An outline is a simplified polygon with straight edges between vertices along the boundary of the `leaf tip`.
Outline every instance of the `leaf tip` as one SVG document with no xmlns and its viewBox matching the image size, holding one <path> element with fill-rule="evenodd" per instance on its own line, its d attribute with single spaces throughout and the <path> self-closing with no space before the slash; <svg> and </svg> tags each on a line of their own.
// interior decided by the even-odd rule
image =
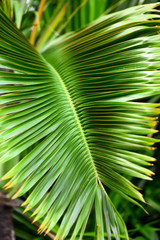
<svg viewBox="0 0 160 240">
<path fill-rule="evenodd" d="M 12 197 L 13 200 L 17 198 L 17 194 L 14 194 Z"/>
</svg>

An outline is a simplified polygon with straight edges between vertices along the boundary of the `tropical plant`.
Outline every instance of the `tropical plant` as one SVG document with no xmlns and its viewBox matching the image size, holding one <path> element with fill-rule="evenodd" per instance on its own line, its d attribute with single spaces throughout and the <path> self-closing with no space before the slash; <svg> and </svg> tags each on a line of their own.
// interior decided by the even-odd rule
<svg viewBox="0 0 160 240">
<path fill-rule="evenodd" d="M 127 176 L 145 179 L 151 179 L 152 172 L 146 168 L 155 160 L 151 155 L 145 154 L 146 150 L 152 152 L 153 147 L 149 146 L 159 141 L 151 137 L 156 131 L 154 127 L 159 110 L 159 104 L 147 103 L 140 100 L 160 93 L 160 72 L 158 71 L 160 60 L 159 56 L 160 48 L 159 43 L 160 39 L 159 34 L 160 17 L 157 10 L 158 4 L 148 4 L 105 15 L 80 30 L 52 39 L 49 31 L 44 31 L 43 38 L 39 36 L 37 41 L 30 40 L 41 50 L 39 54 L 1 9 L 0 13 L 2 30 L 1 39 L 1 70 L 0 74 L 1 94 L 1 157 L 0 161 L 3 167 L 9 162 L 13 167 L 3 176 L 2 180 L 10 179 L 5 185 L 6 189 L 13 189 L 7 193 L 11 198 L 18 198 L 24 195 L 25 200 L 22 205 L 26 205 L 25 211 L 31 211 L 35 221 L 40 222 L 39 233 L 53 231 L 56 235 L 55 239 L 64 239 L 68 236 L 72 239 L 82 239 L 91 212 L 95 212 L 95 239 L 111 239 L 114 235 L 115 239 L 128 238 L 127 230 L 121 217 L 113 205 L 107 193 L 108 189 L 112 189 L 133 203 L 141 207 L 140 202 L 144 202 L 142 195 L 131 182 Z M 56 224 L 60 224 L 58 228 Z"/>
</svg>

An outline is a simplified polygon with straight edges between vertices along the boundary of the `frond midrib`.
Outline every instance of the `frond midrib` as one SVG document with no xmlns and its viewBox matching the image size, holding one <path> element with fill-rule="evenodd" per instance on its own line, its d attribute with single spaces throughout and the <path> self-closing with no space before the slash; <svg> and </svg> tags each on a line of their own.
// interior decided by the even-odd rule
<svg viewBox="0 0 160 240">
<path fill-rule="evenodd" d="M 55 67 L 53 67 L 49 62 L 48 63 L 44 57 L 43 59 L 45 62 L 47 66 L 53 75 L 56 73 L 58 79 L 66 95 L 69 102 L 71 108 L 73 112 L 76 122 L 81 134 L 83 140 L 89 156 L 93 169 L 95 173 L 96 178 L 98 182 L 101 182 L 99 178 L 97 170 L 91 153 L 90 149 L 88 145 L 84 131 L 82 126 L 78 115 L 75 107 L 69 92 L 61 76 Z"/>
</svg>

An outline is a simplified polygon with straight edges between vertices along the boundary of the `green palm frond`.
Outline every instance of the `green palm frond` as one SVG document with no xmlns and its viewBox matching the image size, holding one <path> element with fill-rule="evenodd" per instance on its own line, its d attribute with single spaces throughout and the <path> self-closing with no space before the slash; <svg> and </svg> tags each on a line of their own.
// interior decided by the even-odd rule
<svg viewBox="0 0 160 240">
<path fill-rule="evenodd" d="M 61 222 L 56 239 L 65 239 L 73 225 L 74 227 L 71 239 L 75 239 L 77 235 L 82 239 L 93 204 L 95 208 L 97 234 L 97 239 L 104 239 L 104 231 L 107 231 L 108 239 L 111 239 L 111 231 L 117 240 L 122 232 L 127 235 L 125 227 L 119 215 L 114 208 L 106 192 L 107 187 L 116 191 L 132 202 L 139 205 L 139 201 L 144 201 L 138 190 L 126 177 L 127 175 L 150 180 L 151 171 L 145 168 L 155 159 L 144 154 L 145 150 L 152 150 L 151 145 L 158 141 L 150 137 L 154 132 L 155 117 L 159 112 L 157 104 L 137 102 L 137 100 L 160 93 L 160 73 L 158 69 L 160 62 L 159 54 L 160 50 L 159 44 L 160 40 L 159 32 L 160 18 L 155 9 L 157 4 L 135 7 L 103 17 L 79 31 L 56 40 L 53 44 L 40 55 L 28 42 L 21 33 L 5 15 L 1 10 L 2 37 L 1 44 L 1 68 L 11 69 L 15 72 L 0 72 L 1 86 L 1 99 L 2 108 L 0 112 L 1 120 L 1 157 L 0 162 L 3 163 L 18 155 L 23 155 L 26 149 L 31 148 L 20 162 L 5 175 L 2 179 L 10 179 L 5 188 L 12 188 L 12 194 L 13 198 L 19 197 L 29 191 L 29 196 L 22 205 L 27 205 L 26 210 L 34 209 L 35 221 L 43 219 L 39 232 L 50 231 L 59 220 Z"/>
<path fill-rule="evenodd" d="M 58 230 L 59 226 L 57 224 L 47 235 L 41 234 L 41 237 L 37 232 L 37 230 L 42 222 L 41 218 L 38 222 L 32 223 L 32 220 L 34 220 L 30 217 L 33 213 L 34 210 L 32 209 L 25 213 L 24 212 L 24 207 L 18 207 L 14 209 L 13 214 L 13 219 L 14 229 L 16 237 L 20 238 L 22 240 L 47 240 L 54 239 L 55 237 L 55 235 Z M 23 202 L 21 199 L 16 199 L 16 203 L 20 206 Z"/>
</svg>

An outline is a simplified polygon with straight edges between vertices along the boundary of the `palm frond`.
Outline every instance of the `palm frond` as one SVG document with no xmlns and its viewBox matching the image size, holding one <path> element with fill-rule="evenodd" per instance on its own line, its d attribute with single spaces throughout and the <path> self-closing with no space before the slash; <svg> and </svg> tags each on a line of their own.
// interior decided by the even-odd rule
<svg viewBox="0 0 160 240">
<path fill-rule="evenodd" d="M 33 219 L 30 217 L 33 213 L 33 210 L 31 210 L 25 213 L 23 213 L 24 209 L 24 207 L 16 207 L 13 212 L 13 219 L 15 234 L 16 237 L 21 239 L 28 240 L 34 239 L 45 240 L 53 239 L 55 238 L 55 234 L 58 230 L 59 226 L 57 225 L 55 226 L 53 230 L 46 235 L 42 234 L 41 237 L 37 232 L 37 230 L 42 222 L 42 220 L 37 221 L 39 222 L 32 223 Z M 23 202 L 21 199 L 16 199 L 16 203 L 20 206 Z"/>
<path fill-rule="evenodd" d="M 61 220 L 56 239 L 65 238 L 74 224 L 74 229 L 71 239 L 75 239 L 78 233 L 81 240 L 93 205 L 94 203 L 95 207 L 97 233 L 97 239 L 104 239 L 104 231 L 108 232 L 108 239 L 111 239 L 111 231 L 118 240 L 120 233 L 127 234 L 125 226 L 119 215 L 114 208 L 106 192 L 107 187 L 116 191 L 129 200 L 139 205 L 139 201 L 144 201 L 142 196 L 137 189 L 126 177 L 128 175 L 145 179 L 150 179 L 151 171 L 144 168 L 156 159 L 144 154 L 144 150 L 152 150 L 151 145 L 158 141 L 150 137 L 155 131 L 153 127 L 156 121 L 155 117 L 159 112 L 157 104 L 137 102 L 137 100 L 160 93 L 160 74 L 157 70 L 160 62 L 159 54 L 160 50 L 159 45 L 160 38 L 158 34 L 160 21 L 155 9 L 157 4 L 135 7 L 103 17 L 80 31 L 57 40 L 40 55 L 28 42 L 1 10 L 2 37 L 1 44 L 1 68 L 11 69 L 15 72 L 0 72 L 2 89 L 1 103 L 2 107 L 0 114 L 1 118 L 1 157 L 0 162 L 3 163 L 20 154 L 30 147 L 31 151 L 14 167 L 2 179 L 10 179 L 5 188 L 13 188 L 13 198 L 19 197 L 30 190 L 29 196 L 23 204 L 27 206 L 25 211 L 35 208 L 34 214 L 35 220 L 44 219 L 38 232 L 49 231 Z M 119 229 L 120 220 L 123 227 Z"/>
</svg>

